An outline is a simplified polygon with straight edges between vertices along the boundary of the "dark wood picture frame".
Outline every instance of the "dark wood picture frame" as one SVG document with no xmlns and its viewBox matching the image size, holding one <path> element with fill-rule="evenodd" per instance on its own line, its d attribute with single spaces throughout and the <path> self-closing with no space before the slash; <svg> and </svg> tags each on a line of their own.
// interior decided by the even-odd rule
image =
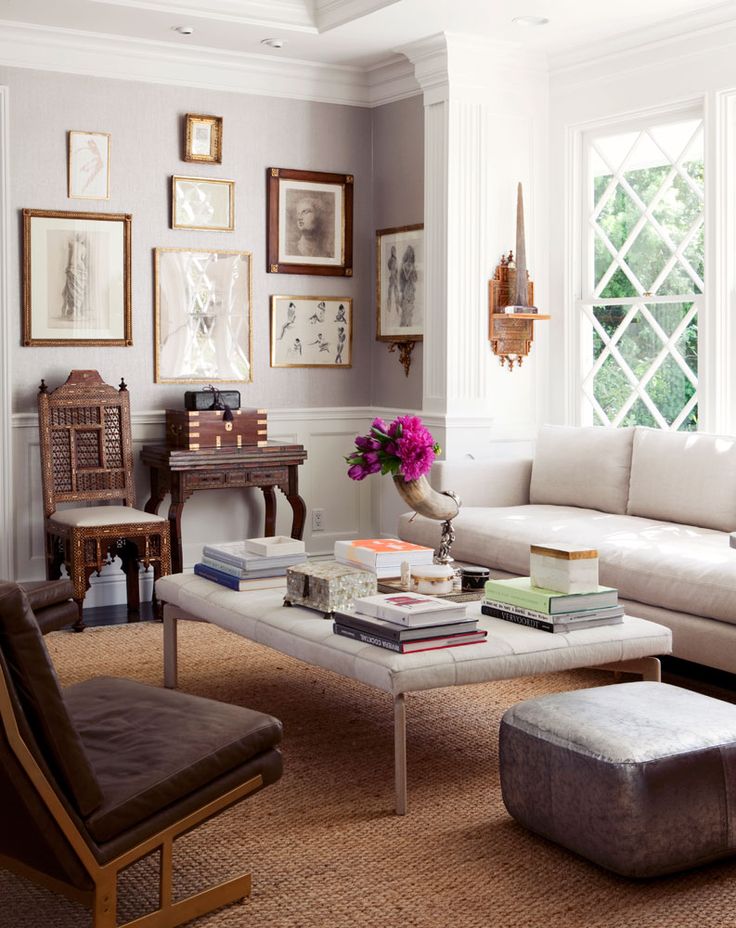
<svg viewBox="0 0 736 928">
<path fill-rule="evenodd" d="M 269 167 L 267 173 L 267 273 L 273 273 L 352 277 L 353 269 L 353 199 L 354 175 L 297 170 Z M 334 188 L 335 203 L 333 220 L 335 233 L 332 242 L 332 255 L 314 255 L 301 258 L 296 254 L 286 254 L 284 243 L 289 230 L 285 229 L 283 220 L 287 210 L 286 198 L 282 196 L 282 185 L 289 184 L 297 191 L 300 184 L 304 184 L 304 199 L 314 195 L 323 197 L 333 191 L 325 188 Z M 339 214 L 337 209 L 339 197 Z"/>
<path fill-rule="evenodd" d="M 65 346 L 129 346 L 133 345 L 132 332 L 131 238 L 132 215 L 73 211 L 23 209 L 23 318 L 22 345 L 27 346 L 56 347 Z M 58 299 L 64 304 L 61 314 L 68 308 L 70 314 L 77 308 L 80 297 L 90 306 L 95 302 L 85 284 L 89 276 L 90 254 L 82 243 L 84 251 L 78 259 L 77 280 L 74 280 L 73 249 L 81 233 L 74 222 L 99 224 L 100 231 L 107 224 L 120 223 L 122 249 L 108 280 L 114 283 L 119 280 L 116 290 L 119 303 L 119 312 L 114 325 L 108 323 L 109 337 L 100 336 L 101 326 L 77 324 L 68 329 L 58 323 L 50 324 L 49 280 L 56 279 Z M 52 256 L 49 234 L 39 241 L 45 244 L 39 256 L 37 252 L 34 266 L 34 227 L 37 221 L 49 220 L 48 226 L 58 220 L 59 241 Z M 42 295 L 34 302 L 34 279 Z M 59 328 L 58 338 L 48 334 L 53 328 Z M 67 255 L 61 251 L 64 235 L 66 239 Z M 97 267 L 95 271 L 97 279 L 105 269 Z M 111 261 L 114 255 L 111 251 L 107 256 Z M 61 282 L 65 277 L 66 282 L 62 289 Z"/>
</svg>

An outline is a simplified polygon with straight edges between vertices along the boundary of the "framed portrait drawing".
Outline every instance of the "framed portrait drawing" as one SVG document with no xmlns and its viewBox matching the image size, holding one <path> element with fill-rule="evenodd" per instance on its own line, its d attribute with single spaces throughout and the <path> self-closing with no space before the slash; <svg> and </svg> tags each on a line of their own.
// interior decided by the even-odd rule
<svg viewBox="0 0 736 928">
<path fill-rule="evenodd" d="M 30 346 L 93 345 L 127 346 L 132 344 L 131 300 L 131 215 L 23 209 L 23 345 Z"/>
<path fill-rule="evenodd" d="M 425 288 L 424 265 L 424 239 L 423 224 L 380 230 L 376 231 L 376 339 L 387 342 L 418 341 L 423 340 L 424 322 L 424 294 Z"/>
<path fill-rule="evenodd" d="M 252 255 L 246 251 L 221 251 L 178 248 L 155 248 L 154 255 L 155 311 L 154 316 L 155 360 L 155 382 L 209 383 L 214 382 L 252 382 Z"/>
<path fill-rule="evenodd" d="M 268 168 L 267 174 L 268 215 L 267 226 L 267 272 L 274 273 L 324 275 L 351 277 L 352 272 L 353 176 L 349 175 L 294 170 L 279 168 Z"/>
<path fill-rule="evenodd" d="M 184 161 L 204 163 L 222 163 L 222 140 L 223 122 L 222 117 L 196 114 L 185 114 L 185 142 Z"/>
<path fill-rule="evenodd" d="M 234 231 L 234 194 L 235 182 L 231 180 L 178 176 L 172 176 L 172 228 L 221 231 Z"/>
<path fill-rule="evenodd" d="M 317 367 L 348 368 L 352 367 L 352 298 L 328 296 L 291 296 L 273 295 L 271 299 L 271 367 Z"/>
<path fill-rule="evenodd" d="M 68 198 L 105 200 L 110 198 L 110 159 L 111 137 L 110 133 L 72 130 L 68 132 Z"/>
</svg>

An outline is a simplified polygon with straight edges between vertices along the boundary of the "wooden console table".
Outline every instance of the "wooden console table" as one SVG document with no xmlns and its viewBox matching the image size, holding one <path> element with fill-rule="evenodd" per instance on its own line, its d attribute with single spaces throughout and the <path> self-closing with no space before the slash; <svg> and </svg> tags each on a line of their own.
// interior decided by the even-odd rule
<svg viewBox="0 0 736 928">
<path fill-rule="evenodd" d="M 308 457 L 303 445 L 285 445 L 269 442 L 265 446 L 191 451 L 172 448 L 165 444 L 144 445 L 141 451 L 141 461 L 150 468 L 150 497 L 145 506 L 145 511 L 156 514 L 166 494 L 170 492 L 171 500 L 168 515 L 171 539 L 172 573 L 180 573 L 183 568 L 181 526 L 181 515 L 185 501 L 197 490 L 257 487 L 261 489 L 265 502 L 265 536 L 275 535 L 276 507 L 276 486 L 286 497 L 293 511 L 291 537 L 301 539 L 303 535 L 306 507 L 298 491 L 298 468 Z"/>
</svg>

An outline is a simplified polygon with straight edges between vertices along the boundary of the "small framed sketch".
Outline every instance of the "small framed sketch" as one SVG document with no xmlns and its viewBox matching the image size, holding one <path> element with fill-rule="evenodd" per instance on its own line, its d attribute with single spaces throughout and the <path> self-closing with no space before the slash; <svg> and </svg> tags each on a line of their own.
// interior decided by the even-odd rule
<svg viewBox="0 0 736 928">
<path fill-rule="evenodd" d="M 350 368 L 352 364 L 352 297 L 290 296 L 273 295 L 271 299 L 271 367 L 317 367 Z"/>
<path fill-rule="evenodd" d="M 223 231 L 234 231 L 234 195 L 235 181 L 227 180 L 180 176 L 172 176 L 172 228 Z"/>
<path fill-rule="evenodd" d="M 23 209 L 23 344 L 27 346 L 70 346 L 75 345 L 132 346 L 131 299 L 131 215 L 37 210 Z"/>
<path fill-rule="evenodd" d="M 324 275 L 351 277 L 352 271 L 353 176 L 347 175 L 274 168 L 268 168 L 267 174 L 268 212 L 267 243 L 267 272 L 274 273 Z"/>
<path fill-rule="evenodd" d="M 423 224 L 380 230 L 376 231 L 376 339 L 387 342 L 418 341 L 423 340 L 424 322 L 424 239 Z"/>
<path fill-rule="evenodd" d="M 68 197 L 73 198 L 106 200 L 110 198 L 110 155 L 111 133 L 70 130 L 68 134 Z"/>
<path fill-rule="evenodd" d="M 184 161 L 204 163 L 222 163 L 222 140 L 223 122 L 222 117 L 208 115 L 186 114 L 185 119 L 185 144 Z"/>
<path fill-rule="evenodd" d="M 252 382 L 252 255 L 246 251 L 211 251 L 180 248 L 155 248 L 154 268 L 155 305 L 154 322 L 155 360 L 155 382 L 211 383 L 216 382 Z"/>
</svg>

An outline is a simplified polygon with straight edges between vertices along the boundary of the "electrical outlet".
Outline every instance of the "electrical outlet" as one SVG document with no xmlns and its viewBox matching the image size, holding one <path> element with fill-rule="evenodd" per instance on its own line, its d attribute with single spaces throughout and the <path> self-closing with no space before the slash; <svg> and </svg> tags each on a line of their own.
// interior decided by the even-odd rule
<svg viewBox="0 0 736 928">
<path fill-rule="evenodd" d="M 324 509 L 312 509 L 312 532 L 324 531 Z"/>
</svg>

